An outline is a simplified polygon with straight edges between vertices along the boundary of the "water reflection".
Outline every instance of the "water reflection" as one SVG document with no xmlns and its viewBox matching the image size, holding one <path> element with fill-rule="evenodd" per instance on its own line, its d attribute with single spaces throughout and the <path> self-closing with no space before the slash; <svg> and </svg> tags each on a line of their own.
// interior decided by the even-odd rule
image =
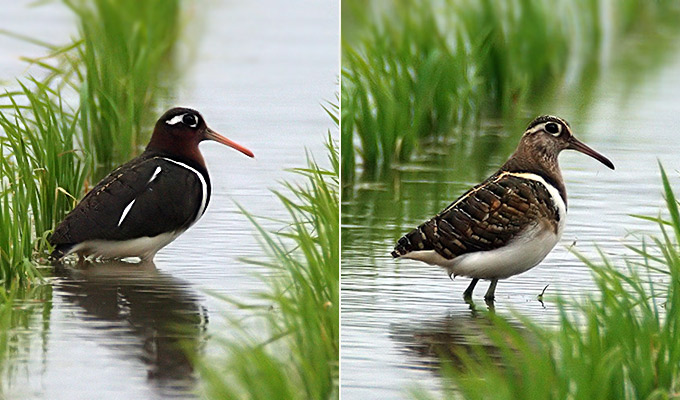
<svg viewBox="0 0 680 400">
<path fill-rule="evenodd" d="M 188 284 L 172 276 L 157 270 L 153 262 L 132 264 L 121 261 L 111 261 L 94 265 L 86 262 L 73 266 L 62 266 L 56 269 L 57 278 L 53 286 L 56 294 L 66 303 L 71 304 L 84 311 L 79 317 L 90 326 L 101 331 L 101 343 L 114 348 L 120 357 L 138 359 L 146 368 L 146 377 L 160 386 L 172 387 L 173 392 L 191 390 L 195 379 L 192 359 L 202 348 L 206 339 L 207 314 L 196 293 L 190 290 Z"/>
<path fill-rule="evenodd" d="M 390 325 L 390 338 L 395 341 L 410 361 L 406 365 L 415 368 L 430 370 L 438 374 L 441 362 L 452 362 L 455 367 L 463 367 L 462 357 L 475 357 L 482 354 L 490 360 L 501 363 L 503 349 L 499 348 L 499 326 L 494 322 L 493 313 L 478 312 L 472 303 L 468 312 L 460 311 L 432 319 L 427 320 L 394 324 Z M 503 328 L 520 335 L 530 341 L 531 333 L 522 327 L 521 323 L 511 321 L 507 321 L 509 328 Z M 512 346 L 511 342 L 503 342 L 503 346 Z"/>
<path fill-rule="evenodd" d="M 40 284 L 34 287 L 14 287 L 6 288 L 0 303 L 0 399 L 6 398 L 6 393 L 12 390 L 16 379 L 24 378 L 26 374 L 26 360 L 33 356 L 44 357 L 50 325 L 50 316 L 52 305 L 52 286 Z"/>
</svg>

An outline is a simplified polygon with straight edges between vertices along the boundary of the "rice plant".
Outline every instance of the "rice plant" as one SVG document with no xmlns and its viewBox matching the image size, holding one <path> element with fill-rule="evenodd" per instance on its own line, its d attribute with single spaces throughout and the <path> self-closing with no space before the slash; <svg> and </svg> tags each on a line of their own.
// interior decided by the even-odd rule
<svg viewBox="0 0 680 400">
<path fill-rule="evenodd" d="M 510 117 L 521 114 L 526 105 L 589 84 L 602 67 L 603 55 L 633 33 L 647 33 L 656 38 L 660 27 L 674 28 L 680 9 L 675 2 L 619 1 L 616 7 L 608 7 L 605 0 L 573 1 L 521 0 L 502 2 L 490 0 L 445 0 L 434 2 L 419 0 L 402 0 L 389 7 L 369 7 L 366 15 L 352 17 L 354 32 L 343 36 L 349 38 L 342 45 L 342 141 L 351 145 L 343 146 L 343 182 L 354 178 L 356 158 L 360 158 L 363 171 L 369 178 L 387 170 L 394 163 L 407 161 L 420 139 L 455 135 L 465 140 L 465 132 L 474 132 L 480 117 L 501 115 Z M 363 9 L 350 0 L 343 2 L 343 13 L 359 13 Z"/>
<path fill-rule="evenodd" d="M 304 184 L 283 183 L 287 193 L 274 192 L 290 214 L 290 225 L 281 231 L 269 232 L 263 229 L 253 216 L 244 211 L 258 230 L 268 257 L 267 261 L 254 263 L 269 269 L 273 274 L 263 278 L 268 288 L 256 296 L 267 305 L 255 306 L 232 300 L 226 301 L 255 312 L 258 317 L 257 330 L 243 326 L 242 322 L 234 321 L 238 339 L 221 341 L 226 353 L 225 358 L 210 358 L 202 361 L 200 367 L 204 391 L 208 398 L 217 399 L 231 398 L 252 399 L 319 399 L 338 398 L 339 344 L 339 167 L 338 148 L 329 135 L 327 144 L 330 168 L 322 169 L 310 155 L 306 166 L 292 171 L 304 179 Z"/>
<path fill-rule="evenodd" d="M 76 150 L 78 137 L 77 124 L 77 115 L 69 110 L 57 93 L 39 81 L 30 79 L 33 89 L 20 82 L 21 92 L 17 94 L 10 94 L 5 97 L 13 106 L 0 113 L 0 128 L 4 134 L 0 138 L 1 159 L 0 204 L 0 225 L 3 232 L 0 236 L 0 280 L 7 284 L 18 278 L 22 283 L 36 274 L 30 260 L 34 253 L 45 246 L 45 241 L 34 242 L 36 238 L 42 238 L 73 207 L 74 201 L 81 193 L 87 172 L 87 157 L 81 152 Z"/>
<path fill-rule="evenodd" d="M 30 218 L 25 217 L 29 214 L 29 195 L 23 185 L 13 184 L 8 179 L 15 179 L 14 171 L 7 158 L 3 157 L 0 161 L 0 172 L 3 178 L 0 182 L 0 281 L 3 285 L 7 285 L 14 280 L 23 283 L 31 281 L 38 273 L 29 259 L 33 252 L 33 242 L 34 236 Z M 5 151 L 5 147 L 0 141 L 0 151 Z"/>
<path fill-rule="evenodd" d="M 445 373 L 463 399 L 566 399 L 660 399 L 675 398 L 680 388 L 680 308 L 680 208 L 665 172 L 661 167 L 663 184 L 670 220 L 647 218 L 658 222 L 660 235 L 631 248 L 640 256 L 642 261 L 626 260 L 624 266 L 613 263 L 602 255 L 602 262 L 595 262 L 579 256 L 592 270 L 598 291 L 576 306 L 575 311 L 566 310 L 575 303 L 559 299 L 560 317 L 557 329 L 544 328 L 524 319 L 523 324 L 533 335 L 522 334 L 501 317 L 491 317 L 496 322 L 489 332 L 502 355 L 500 364 L 481 348 L 460 355 L 462 367 L 445 367 Z M 426 394 L 419 392 L 415 396 L 426 399 Z"/>
</svg>

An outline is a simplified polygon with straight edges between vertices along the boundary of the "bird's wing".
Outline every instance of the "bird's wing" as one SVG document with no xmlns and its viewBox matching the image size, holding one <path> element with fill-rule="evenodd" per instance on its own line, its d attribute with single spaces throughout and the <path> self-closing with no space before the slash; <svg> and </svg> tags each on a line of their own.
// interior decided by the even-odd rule
<svg viewBox="0 0 680 400">
<path fill-rule="evenodd" d="M 89 240 L 121 240 L 147 236 L 152 237 L 162 233 L 188 227 L 197 217 L 198 208 L 191 194 L 202 195 L 205 190 L 200 179 L 197 175 L 162 157 L 136 158 L 115 170 L 90 191 L 56 228 L 50 239 L 53 245 L 74 244 Z"/>
<path fill-rule="evenodd" d="M 556 231 L 559 220 L 559 212 L 547 187 L 537 180 L 525 179 L 509 173 L 500 172 L 471 189 L 436 216 L 405 235 L 397 243 L 393 256 L 398 257 L 413 251 L 424 250 L 434 250 L 448 260 L 466 253 L 491 250 L 501 247 L 509 242 L 526 228 L 542 221 Z"/>
</svg>

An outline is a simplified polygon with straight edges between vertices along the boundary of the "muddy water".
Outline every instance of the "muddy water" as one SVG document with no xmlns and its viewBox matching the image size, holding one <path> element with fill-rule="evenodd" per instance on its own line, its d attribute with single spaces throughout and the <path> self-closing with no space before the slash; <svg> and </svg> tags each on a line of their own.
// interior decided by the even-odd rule
<svg viewBox="0 0 680 400">
<path fill-rule="evenodd" d="M 433 391 L 441 391 L 441 381 L 436 372 L 436 348 L 453 349 L 479 339 L 486 323 L 461 297 L 469 279 L 450 280 L 443 270 L 414 261 L 394 261 L 389 254 L 395 242 L 401 235 L 439 211 L 470 187 L 492 173 L 513 151 L 524 127 L 533 116 L 544 113 L 561 115 L 570 121 L 576 136 L 613 160 L 617 171 L 611 171 L 591 158 L 575 152 L 565 152 L 559 157 L 569 197 L 568 220 L 562 239 L 553 252 L 537 267 L 523 274 L 500 282 L 496 291 L 495 312 L 511 317 L 510 309 L 548 326 L 556 320 L 556 306 L 547 300 L 543 305 L 536 299 L 546 285 L 550 285 L 545 296 L 549 300 L 558 293 L 571 297 L 580 297 L 594 288 L 590 272 L 567 248 L 572 247 L 593 258 L 597 257 L 595 243 L 613 260 L 629 253 L 624 243 L 640 243 L 630 234 L 655 231 L 655 225 L 634 219 L 629 214 L 656 215 L 663 207 L 658 159 L 673 176 L 676 193 L 680 188 L 680 141 L 680 118 L 677 94 L 680 87 L 680 56 L 646 76 L 639 85 L 625 85 L 625 74 L 611 72 L 593 91 L 594 97 L 586 110 L 577 111 L 572 105 L 580 99 L 568 99 L 527 111 L 526 117 L 513 128 L 493 120 L 483 126 L 481 136 L 472 143 L 466 142 L 427 146 L 413 163 L 399 167 L 393 175 L 378 183 L 360 183 L 346 192 L 343 198 L 342 320 L 342 399 L 408 398 L 407 390 L 417 385 Z M 486 307 L 482 298 L 488 284 L 479 282 L 474 299 L 477 310 Z"/>
<path fill-rule="evenodd" d="M 48 305 L 35 311 L 20 333 L 22 349 L 12 362 L 11 373 L 2 377 L 3 394 L 13 398 L 68 399 L 90 398 L 143 399 L 192 397 L 196 382 L 192 364 L 176 345 L 179 340 L 202 355 L 220 352 L 210 339 L 230 332 L 220 313 L 229 307 L 208 293 L 212 292 L 245 298 L 264 286 L 256 276 L 257 268 L 240 259 L 262 257 L 261 248 L 251 225 L 238 209 L 237 202 L 253 214 L 286 221 L 286 212 L 269 190 L 277 187 L 279 181 L 292 176 L 283 169 L 305 165 L 305 147 L 324 161 L 326 132 L 334 124 L 319 105 L 335 98 L 338 69 L 338 8 L 335 2 L 304 0 L 292 5 L 272 0 L 263 2 L 204 1 L 192 3 L 187 14 L 191 16 L 188 35 L 183 40 L 183 54 L 190 58 L 184 81 L 177 82 L 176 97 L 164 100 L 166 104 L 198 108 L 213 129 L 253 150 L 255 160 L 213 142 L 201 145 L 213 184 L 211 203 L 201 221 L 156 256 L 154 265 L 107 265 L 55 272 L 52 295 L 37 301 Z M 3 28 L 53 41 L 66 40 L 75 29 L 59 3 L 29 9 L 17 3 L 2 9 Z M 7 81 L 26 70 L 17 58 L 22 55 L 41 56 L 40 49 L 0 38 L 0 72 Z M 267 228 L 281 227 L 281 223 L 262 221 Z"/>
</svg>

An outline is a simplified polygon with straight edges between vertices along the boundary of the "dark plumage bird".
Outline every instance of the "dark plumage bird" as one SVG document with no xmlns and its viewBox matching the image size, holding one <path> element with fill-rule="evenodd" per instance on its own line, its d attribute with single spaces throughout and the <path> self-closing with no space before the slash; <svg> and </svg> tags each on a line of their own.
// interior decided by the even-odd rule
<svg viewBox="0 0 680 400">
<path fill-rule="evenodd" d="M 471 277 L 472 281 L 464 293 L 464 298 L 470 298 L 479 278 L 492 281 L 485 296 L 487 300 L 493 300 L 497 281 L 527 271 L 540 263 L 559 241 L 565 224 L 567 205 L 566 191 L 558 163 L 558 156 L 562 150 L 569 149 L 576 150 L 592 157 L 614 170 L 614 165 L 606 158 L 575 138 L 568 123 L 559 117 L 545 115 L 534 119 L 526 129 L 515 152 L 499 170 L 483 182 L 468 191 L 437 215 L 399 239 L 392 254 L 393 258 L 409 258 L 444 267 L 450 275 Z"/>
<path fill-rule="evenodd" d="M 186 108 L 172 108 L 157 121 L 150 142 L 142 154 L 116 169 L 96 185 L 64 219 L 54 231 L 49 240 L 55 249 L 51 257 L 60 258 L 71 253 L 86 256 L 110 258 L 138 257 L 144 260 L 153 259 L 154 255 L 197 221 L 203 214 L 210 200 L 211 186 L 206 165 L 198 146 L 202 140 L 213 140 L 231 147 L 253 158 L 251 151 L 218 134 L 207 126 L 203 118 L 197 111 Z"/>
</svg>

